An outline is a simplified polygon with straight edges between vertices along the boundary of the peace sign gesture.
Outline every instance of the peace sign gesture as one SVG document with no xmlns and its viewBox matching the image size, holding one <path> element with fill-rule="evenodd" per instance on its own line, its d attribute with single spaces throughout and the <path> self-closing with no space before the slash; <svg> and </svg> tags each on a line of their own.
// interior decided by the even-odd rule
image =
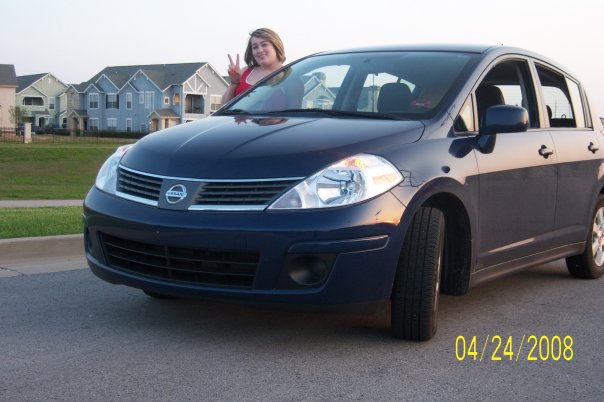
<svg viewBox="0 0 604 402">
<path fill-rule="evenodd" d="M 236 62 L 234 63 L 232 58 L 230 54 L 228 54 L 229 62 L 230 62 L 228 68 L 228 73 L 231 83 L 235 84 L 239 84 L 241 80 L 241 71 L 239 58 L 239 54 L 236 55 Z"/>
</svg>

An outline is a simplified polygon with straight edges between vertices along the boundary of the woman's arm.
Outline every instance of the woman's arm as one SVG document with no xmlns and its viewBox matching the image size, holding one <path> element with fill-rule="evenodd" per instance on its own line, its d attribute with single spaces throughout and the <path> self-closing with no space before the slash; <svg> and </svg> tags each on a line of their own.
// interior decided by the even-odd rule
<svg viewBox="0 0 604 402">
<path fill-rule="evenodd" d="M 222 98 L 222 102 L 223 104 L 229 101 L 235 97 L 235 91 L 239 83 L 231 83 L 225 92 Z"/>
</svg>

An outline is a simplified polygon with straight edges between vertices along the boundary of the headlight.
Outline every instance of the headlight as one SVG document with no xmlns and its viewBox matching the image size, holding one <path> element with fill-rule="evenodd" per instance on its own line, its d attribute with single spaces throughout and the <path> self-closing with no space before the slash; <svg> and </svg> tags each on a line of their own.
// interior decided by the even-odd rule
<svg viewBox="0 0 604 402">
<path fill-rule="evenodd" d="M 401 182 L 403 178 L 399 171 L 391 164 L 381 157 L 365 154 L 359 154 L 340 161 L 317 173 L 308 178 L 286 193 L 271 205 L 268 209 L 299 209 L 322 208 L 342 206 L 358 203 L 374 197 L 389 190 Z"/>
<path fill-rule="evenodd" d="M 134 144 L 130 144 L 128 145 L 120 146 L 113 155 L 112 155 L 104 162 L 97 175 L 95 184 L 98 189 L 111 194 L 115 194 L 117 181 L 117 167 L 122 157 Z"/>
</svg>

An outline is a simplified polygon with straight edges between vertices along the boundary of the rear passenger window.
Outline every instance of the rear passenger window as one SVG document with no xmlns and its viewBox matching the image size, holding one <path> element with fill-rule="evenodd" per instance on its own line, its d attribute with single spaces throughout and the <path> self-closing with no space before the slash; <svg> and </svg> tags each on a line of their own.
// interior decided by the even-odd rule
<svg viewBox="0 0 604 402">
<path fill-rule="evenodd" d="M 578 85 L 574 82 L 566 78 L 567 86 L 568 86 L 571 99 L 571 103 L 575 118 L 576 127 L 582 128 L 586 127 L 585 123 L 583 106 L 581 98 L 581 94 Z"/>
<path fill-rule="evenodd" d="M 541 84 L 541 88 L 547 111 L 550 127 L 585 127 L 584 110 L 578 85 L 561 74 L 545 67 L 538 65 L 536 67 Z"/>
</svg>

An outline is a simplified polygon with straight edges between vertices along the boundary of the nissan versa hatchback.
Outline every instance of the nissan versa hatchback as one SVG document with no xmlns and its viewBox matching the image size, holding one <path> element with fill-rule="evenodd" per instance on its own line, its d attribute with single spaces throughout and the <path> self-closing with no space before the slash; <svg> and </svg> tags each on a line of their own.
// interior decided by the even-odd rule
<svg viewBox="0 0 604 402">
<path fill-rule="evenodd" d="M 597 279 L 604 271 L 604 172 L 601 123 L 580 82 L 560 65 L 534 53 L 515 48 L 458 46 L 411 47 L 405 46 L 336 51 L 312 55 L 282 68 L 207 118 L 150 134 L 135 144 L 122 147 L 106 161 L 84 203 L 85 251 L 91 270 L 105 281 L 139 288 L 152 297 L 196 298 L 309 309 L 371 311 L 390 303 L 392 333 L 397 338 L 427 341 L 436 331 L 439 294 L 462 295 L 479 283 L 525 267 L 565 258 L 571 276 Z"/>
</svg>

